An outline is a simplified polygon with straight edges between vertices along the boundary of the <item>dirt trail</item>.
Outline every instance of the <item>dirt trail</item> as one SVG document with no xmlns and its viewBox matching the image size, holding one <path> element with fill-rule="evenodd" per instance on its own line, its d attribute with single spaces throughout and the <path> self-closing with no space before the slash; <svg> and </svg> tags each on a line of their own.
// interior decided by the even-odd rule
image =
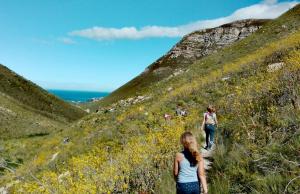
<svg viewBox="0 0 300 194">
<path fill-rule="evenodd" d="M 204 159 L 204 164 L 205 170 L 207 170 L 211 168 L 211 166 L 212 162 L 209 159 L 210 157 L 211 159 L 215 148 L 215 144 L 212 148 L 213 149 L 208 150 L 204 149 L 206 145 L 206 144 L 205 140 L 201 145 L 202 145 L 201 148 L 200 152 L 202 155 Z M 204 131 L 205 130 L 201 130 L 202 136 L 205 137 L 206 135 Z"/>
<path fill-rule="evenodd" d="M 212 162 L 209 159 L 210 157 L 211 159 L 215 148 L 215 144 L 212 148 L 213 149 L 208 150 L 204 149 L 206 145 L 206 144 L 205 140 L 202 144 L 201 149 L 200 151 L 204 159 L 204 167 L 206 171 L 211 168 L 211 166 Z M 205 137 L 205 133 L 202 129 L 201 131 L 203 132 L 201 132 L 203 136 L 204 137 Z M 201 194 L 203 194 L 202 191 Z M 209 189 L 209 184 L 208 187 Z"/>
</svg>

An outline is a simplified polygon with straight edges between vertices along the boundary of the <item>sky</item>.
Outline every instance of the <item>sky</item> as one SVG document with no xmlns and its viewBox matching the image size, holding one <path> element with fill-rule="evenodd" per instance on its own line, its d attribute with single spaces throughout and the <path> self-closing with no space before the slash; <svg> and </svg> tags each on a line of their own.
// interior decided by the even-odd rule
<svg viewBox="0 0 300 194">
<path fill-rule="evenodd" d="M 254 0 L 162 0 L 27 0 L 0 0 L 0 63 L 6 66 L 21 75 L 46 89 L 80 90 L 93 91 L 113 91 L 141 73 L 145 68 L 164 54 L 185 35 L 195 30 L 214 27 L 240 19 L 253 18 L 275 18 L 296 5 L 298 1 Z"/>
</svg>

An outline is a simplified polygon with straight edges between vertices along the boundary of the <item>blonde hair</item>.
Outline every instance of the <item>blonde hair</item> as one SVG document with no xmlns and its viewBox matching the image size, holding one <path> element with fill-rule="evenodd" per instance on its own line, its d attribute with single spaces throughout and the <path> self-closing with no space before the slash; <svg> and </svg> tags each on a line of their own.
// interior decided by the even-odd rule
<svg viewBox="0 0 300 194">
<path fill-rule="evenodd" d="M 188 150 L 193 158 L 193 159 L 196 163 L 200 162 L 202 158 L 200 153 L 198 149 L 198 145 L 196 139 L 192 133 L 190 132 L 184 132 L 181 136 L 180 140 L 185 149 Z"/>
</svg>

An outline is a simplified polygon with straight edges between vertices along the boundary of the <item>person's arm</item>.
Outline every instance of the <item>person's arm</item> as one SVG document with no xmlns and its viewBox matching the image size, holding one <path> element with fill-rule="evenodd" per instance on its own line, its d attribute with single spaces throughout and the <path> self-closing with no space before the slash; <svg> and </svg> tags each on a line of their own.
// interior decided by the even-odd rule
<svg viewBox="0 0 300 194">
<path fill-rule="evenodd" d="M 177 181 L 177 179 L 179 171 L 179 163 L 178 165 L 179 161 L 179 156 L 180 158 L 179 153 L 177 153 L 174 160 L 173 171 L 173 173 L 175 181 Z"/>
<path fill-rule="evenodd" d="M 203 120 L 201 128 L 203 131 L 205 127 L 205 122 L 206 118 L 205 120 L 205 115 L 204 113 Z"/>
<path fill-rule="evenodd" d="M 205 172 L 204 165 L 204 159 L 202 158 L 200 162 L 197 164 L 199 165 L 198 168 L 198 176 L 200 180 L 203 187 L 204 193 L 205 194 L 209 193 L 208 192 L 208 188 L 207 185 Z"/>
<path fill-rule="evenodd" d="M 218 128 L 218 122 L 216 114 L 215 115 L 215 119 L 214 117 L 216 125 Z"/>
</svg>

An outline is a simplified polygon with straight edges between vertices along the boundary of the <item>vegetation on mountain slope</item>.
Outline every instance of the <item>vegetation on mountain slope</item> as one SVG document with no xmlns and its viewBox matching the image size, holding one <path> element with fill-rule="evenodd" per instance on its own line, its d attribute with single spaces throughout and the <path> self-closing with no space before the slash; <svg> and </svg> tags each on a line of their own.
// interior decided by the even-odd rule
<svg viewBox="0 0 300 194">
<path fill-rule="evenodd" d="M 0 65 L 0 91 L 1 93 L 11 97 L 27 108 L 36 113 L 41 114 L 47 117 L 63 120 L 69 121 L 73 121 L 82 117 L 87 114 L 82 110 L 64 101 L 59 99 L 55 96 L 49 93 L 43 89 L 31 82 L 18 75 L 2 65 Z"/>
<path fill-rule="evenodd" d="M 52 139 L 52 134 L 58 134 L 70 126 L 69 122 L 77 120 L 87 114 L 83 110 L 59 99 L 36 85 L 13 72 L 0 64 L 0 135 L 0 177 L 7 171 L 13 172 L 21 165 L 25 165 L 29 161 L 33 160 L 37 153 L 40 152 L 42 146 Z"/>
<path fill-rule="evenodd" d="M 299 189 L 299 153 L 300 147 L 299 134 L 300 122 L 299 118 L 300 52 L 300 7 L 299 5 L 276 20 L 269 22 L 254 34 L 216 53 L 203 58 L 189 66 L 189 71 L 169 79 L 163 80 L 150 86 L 143 91 L 142 95 L 151 96 L 148 100 L 129 106 L 121 106 L 112 111 L 91 114 L 84 118 L 71 128 L 52 138 L 34 160 L 23 166 L 14 173 L 7 174 L 5 181 L 15 182 L 10 191 L 18 193 L 129 193 L 139 192 L 160 193 L 173 193 L 175 187 L 170 175 L 173 155 L 180 149 L 178 138 L 183 131 L 191 130 L 198 134 L 202 112 L 209 103 L 217 105 L 221 125 L 217 137 L 217 146 L 212 169 L 208 173 L 210 193 L 296 193 Z M 170 121 L 163 120 L 163 113 L 173 113 L 177 103 L 187 108 L 189 113 L 187 117 L 175 117 Z M 67 144 L 61 144 L 59 138 L 66 133 L 70 136 L 71 142 Z M 59 152 L 58 157 L 51 161 L 51 157 Z"/>
<path fill-rule="evenodd" d="M 61 126 L 66 124 L 59 121 L 56 121 L 43 115 L 37 113 L 31 109 L 27 108 L 16 100 L 6 95 L 0 94 L 1 105 L 0 106 L 0 131 L 1 135 L 0 140 L 6 140 L 12 138 L 14 139 L 17 138 L 35 136 L 41 136 L 46 135 L 53 132 L 57 132 Z"/>
</svg>

